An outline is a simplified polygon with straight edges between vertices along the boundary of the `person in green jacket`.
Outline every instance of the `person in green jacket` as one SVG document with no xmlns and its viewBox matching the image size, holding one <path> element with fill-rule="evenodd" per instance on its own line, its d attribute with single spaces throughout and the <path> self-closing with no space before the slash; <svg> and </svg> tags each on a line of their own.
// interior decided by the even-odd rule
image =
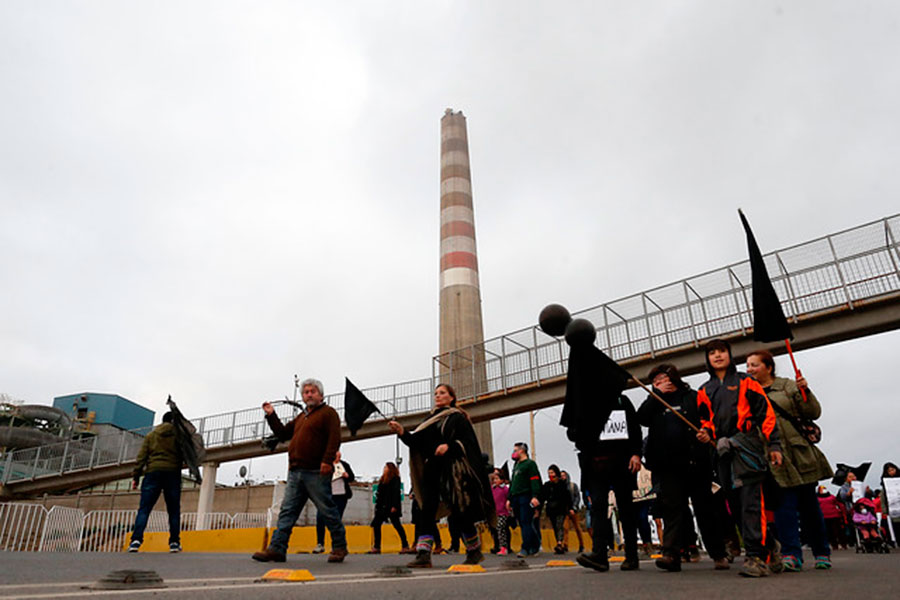
<svg viewBox="0 0 900 600">
<path fill-rule="evenodd" d="M 534 556 L 539 553 L 540 546 L 539 523 L 535 523 L 535 512 L 540 504 L 539 498 L 541 493 L 542 483 L 539 470 L 535 462 L 528 457 L 528 447 L 526 443 L 520 442 L 514 445 L 512 457 L 516 464 L 513 469 L 508 499 L 509 507 L 513 512 L 520 525 L 522 534 L 522 546 L 518 557 Z"/>
<path fill-rule="evenodd" d="M 747 371 L 763 388 L 775 412 L 782 446 L 782 464 L 772 467 L 772 473 L 782 493 L 781 502 L 775 509 L 776 536 L 782 547 L 784 569 L 788 572 L 800 571 L 802 567 L 801 537 L 809 543 L 813 551 L 816 569 L 831 569 L 831 550 L 820 505 L 816 493 L 816 487 L 819 481 L 833 476 L 832 468 L 823 453 L 799 432 L 795 424 L 800 419 L 815 420 L 821 415 L 821 406 L 802 376 L 796 381 L 775 376 L 775 365 L 773 355 L 767 350 L 757 350 L 747 356 Z M 806 391 L 804 400 L 801 388 Z"/>
<path fill-rule="evenodd" d="M 136 464 L 133 474 L 134 479 L 132 489 L 136 489 L 142 475 L 140 504 L 136 518 L 128 552 L 138 552 L 143 541 L 143 535 L 151 512 L 161 493 L 165 500 L 169 521 L 169 550 L 173 553 L 181 552 L 180 537 L 180 506 L 182 457 L 178 445 L 173 412 L 166 412 L 162 418 L 163 422 L 152 430 L 145 438 L 137 457 Z"/>
</svg>

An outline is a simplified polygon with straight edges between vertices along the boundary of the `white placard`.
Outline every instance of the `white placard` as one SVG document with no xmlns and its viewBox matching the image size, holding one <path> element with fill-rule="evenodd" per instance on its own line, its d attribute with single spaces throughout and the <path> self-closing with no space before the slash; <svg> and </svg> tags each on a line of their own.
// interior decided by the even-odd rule
<svg viewBox="0 0 900 600">
<path fill-rule="evenodd" d="M 863 481 L 856 480 L 850 483 L 853 490 L 853 495 L 852 499 L 854 503 L 859 500 L 865 498 L 865 491 L 866 487 Z"/>
<path fill-rule="evenodd" d="M 601 441 L 628 440 L 628 433 L 627 420 L 625 410 L 614 410 L 611 413 L 604 429 L 601 433 L 599 439 Z"/>
<path fill-rule="evenodd" d="M 894 518 L 900 517 L 900 477 L 896 477 L 892 478 L 883 478 L 884 492 L 887 496 L 888 514 Z"/>
<path fill-rule="evenodd" d="M 338 480 L 344 476 L 345 470 L 341 462 L 336 463 L 332 466 L 334 467 L 333 472 L 332 481 Z"/>
</svg>

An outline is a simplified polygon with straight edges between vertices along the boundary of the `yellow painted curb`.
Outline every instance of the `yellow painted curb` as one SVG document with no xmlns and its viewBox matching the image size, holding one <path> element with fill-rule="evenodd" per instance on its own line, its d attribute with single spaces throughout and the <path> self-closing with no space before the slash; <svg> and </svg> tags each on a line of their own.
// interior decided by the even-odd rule
<svg viewBox="0 0 900 600">
<path fill-rule="evenodd" d="M 621 556 L 614 556 L 609 558 L 609 562 L 622 562 L 626 559 L 625 558 Z"/>
<path fill-rule="evenodd" d="M 459 564 L 450 566 L 447 570 L 448 572 L 461 573 L 482 573 L 486 570 L 480 565 L 473 565 Z"/>
<path fill-rule="evenodd" d="M 551 567 L 563 567 L 576 566 L 576 562 L 569 560 L 551 560 L 546 563 L 546 566 Z"/>
<path fill-rule="evenodd" d="M 314 581 L 315 578 L 308 569 L 271 569 L 264 574 L 260 579 L 263 581 L 276 581 L 295 582 Z"/>
</svg>

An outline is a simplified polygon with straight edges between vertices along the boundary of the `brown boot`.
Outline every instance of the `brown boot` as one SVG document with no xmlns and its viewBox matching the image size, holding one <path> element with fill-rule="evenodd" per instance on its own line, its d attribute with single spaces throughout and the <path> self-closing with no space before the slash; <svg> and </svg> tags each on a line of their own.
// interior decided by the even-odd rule
<svg viewBox="0 0 900 600">
<path fill-rule="evenodd" d="M 282 563 L 286 561 L 285 553 L 276 551 L 270 548 L 268 548 L 262 551 L 252 554 L 252 559 L 261 562 L 278 562 Z"/>
<path fill-rule="evenodd" d="M 721 557 L 714 560 L 714 570 L 730 570 L 730 563 L 726 557 Z"/>
<path fill-rule="evenodd" d="M 680 556 L 674 556 L 670 554 L 663 554 L 660 558 L 656 559 L 655 564 L 660 569 L 672 572 L 681 572 L 681 563 Z"/>
<path fill-rule="evenodd" d="M 346 548 L 333 548 L 332 551 L 327 560 L 327 562 L 332 563 L 342 563 L 348 552 Z"/>
</svg>

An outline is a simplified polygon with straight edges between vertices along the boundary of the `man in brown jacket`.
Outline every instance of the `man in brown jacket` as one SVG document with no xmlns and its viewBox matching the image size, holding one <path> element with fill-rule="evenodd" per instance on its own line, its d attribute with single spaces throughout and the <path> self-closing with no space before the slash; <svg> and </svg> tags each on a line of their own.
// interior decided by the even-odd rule
<svg viewBox="0 0 900 600">
<path fill-rule="evenodd" d="M 253 554 L 252 559 L 263 562 L 286 562 L 285 554 L 293 527 L 308 499 L 313 501 L 330 532 L 332 539 L 332 551 L 327 562 L 342 562 L 347 554 L 347 546 L 345 530 L 331 494 L 331 476 L 336 453 L 340 446 L 340 418 L 335 410 L 323 403 L 324 391 L 321 381 L 309 378 L 301 383 L 302 397 L 308 409 L 286 425 L 282 424 L 270 403 L 266 402 L 262 405 L 268 424 L 276 436 L 283 441 L 290 440 L 288 449 L 289 469 L 286 488 L 279 515 L 276 529 L 266 550 Z"/>
</svg>

